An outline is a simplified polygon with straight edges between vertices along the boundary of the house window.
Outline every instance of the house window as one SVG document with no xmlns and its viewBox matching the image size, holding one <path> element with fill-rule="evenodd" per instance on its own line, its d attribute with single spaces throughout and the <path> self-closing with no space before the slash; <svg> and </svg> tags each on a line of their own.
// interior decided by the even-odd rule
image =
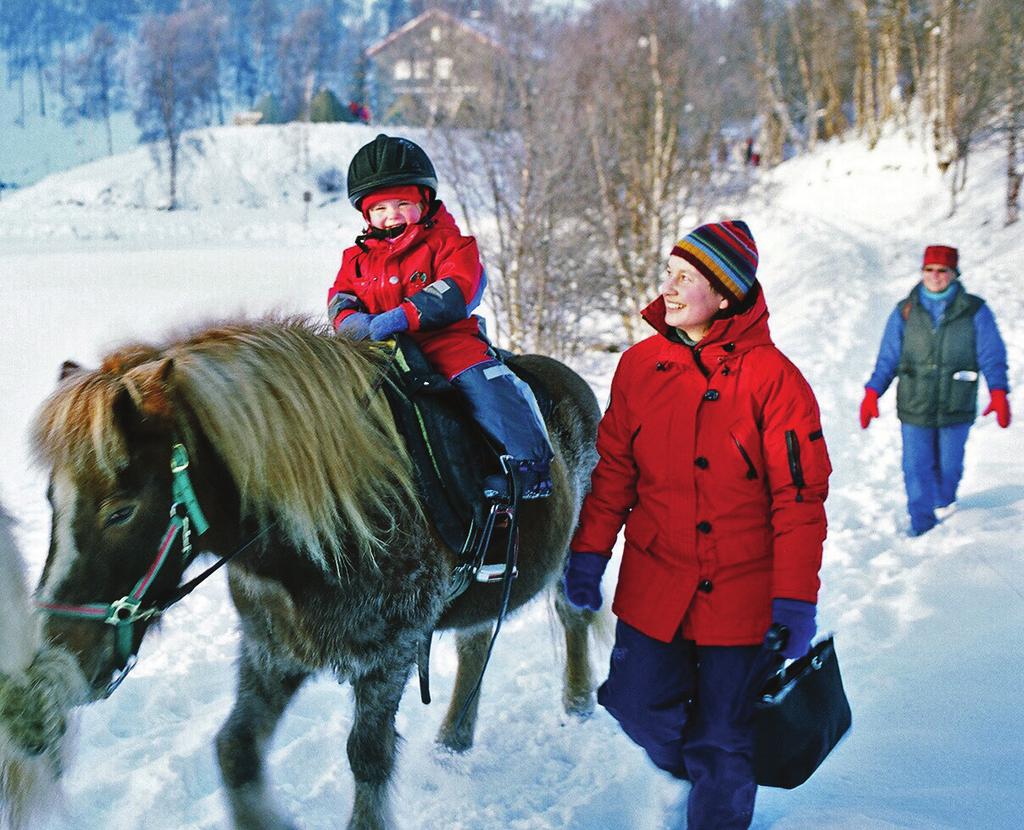
<svg viewBox="0 0 1024 830">
<path fill-rule="evenodd" d="M 439 26 L 433 26 L 430 31 L 430 40 L 435 43 L 440 42 L 441 38 L 441 30 Z"/>
<path fill-rule="evenodd" d="M 418 61 L 420 60 L 414 62 L 413 69 L 414 78 L 418 80 L 426 79 L 430 77 L 430 63 L 427 61 Z"/>
<path fill-rule="evenodd" d="M 435 65 L 435 77 L 441 80 L 447 80 L 451 77 L 453 65 L 453 59 L 447 57 L 437 58 Z"/>
<path fill-rule="evenodd" d="M 394 64 L 393 73 L 394 80 L 406 80 L 410 78 L 412 74 L 411 62 L 407 60 L 399 60 Z"/>
</svg>

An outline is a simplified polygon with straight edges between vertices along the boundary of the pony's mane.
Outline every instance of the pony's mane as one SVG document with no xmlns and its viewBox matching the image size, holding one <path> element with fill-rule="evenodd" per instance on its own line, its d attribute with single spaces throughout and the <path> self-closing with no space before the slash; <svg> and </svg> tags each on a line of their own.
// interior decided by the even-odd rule
<svg viewBox="0 0 1024 830">
<path fill-rule="evenodd" d="M 372 560 L 403 531 L 402 520 L 415 519 L 419 509 L 410 463 L 382 393 L 373 391 L 386 357 L 375 347 L 335 337 L 328 327 L 291 318 L 223 323 L 177 339 L 160 348 L 135 345 L 107 356 L 98 371 L 72 374 L 47 401 L 37 419 L 34 435 L 37 454 L 50 466 L 67 468 L 75 475 L 113 475 L 128 463 L 127 448 L 114 412 L 116 399 L 126 391 L 143 412 L 171 415 L 181 439 L 192 451 L 200 431 L 227 467 L 241 495 L 243 515 L 254 517 L 263 525 L 274 520 L 293 543 L 322 566 L 340 570 L 345 564 L 343 551 L 355 549 Z M 167 377 L 163 397 L 155 391 Z"/>
<path fill-rule="evenodd" d="M 39 463 L 52 470 L 65 470 L 76 480 L 100 481 L 109 485 L 115 480 L 118 472 L 127 466 L 129 457 L 126 441 L 116 422 L 115 402 L 127 391 L 134 391 L 125 378 L 125 373 L 160 357 L 160 351 L 154 347 L 134 344 L 109 355 L 98 370 L 92 371 L 67 363 L 59 386 L 44 403 L 35 417 L 31 431 L 34 454 Z"/>
</svg>

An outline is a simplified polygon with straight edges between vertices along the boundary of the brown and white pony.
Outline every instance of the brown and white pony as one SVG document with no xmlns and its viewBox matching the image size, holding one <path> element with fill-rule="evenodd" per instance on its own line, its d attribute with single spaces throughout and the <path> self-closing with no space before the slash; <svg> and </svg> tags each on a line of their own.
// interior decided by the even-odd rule
<svg viewBox="0 0 1024 830">
<path fill-rule="evenodd" d="M 349 828 L 390 828 L 387 795 L 396 755 L 395 714 L 419 651 L 437 628 L 456 628 L 459 665 L 454 693 L 437 741 L 457 751 L 471 746 L 477 706 L 470 693 L 481 669 L 502 591 L 485 585 L 445 604 L 455 557 L 425 518 L 403 443 L 378 384 L 385 358 L 378 347 L 337 338 L 326 328 L 293 319 L 222 324 L 159 346 L 133 345 L 110 354 L 94 372 L 66 364 L 66 377 L 38 414 L 33 430 L 35 450 L 50 472 L 53 520 L 50 550 L 38 591 L 38 601 L 52 609 L 96 609 L 114 616 L 110 624 L 75 613 L 49 616 L 47 635 L 74 652 L 95 698 L 101 697 L 153 620 L 115 601 L 145 593 L 141 608 L 174 594 L 185 566 L 177 538 L 192 510 L 170 508 L 185 501 L 176 482 L 186 452 L 189 487 L 210 528 L 190 539 L 196 550 L 223 557 L 250 543 L 228 566 L 229 585 L 242 630 L 236 703 L 215 742 L 235 828 L 268 830 L 293 827 L 268 795 L 264 756 L 270 737 L 294 694 L 309 676 L 328 671 L 353 687 L 356 710 L 346 749 L 356 785 Z M 547 426 L 555 452 L 552 497 L 521 506 L 518 576 L 511 584 L 510 609 L 557 584 L 595 456 L 598 407 L 588 384 L 564 365 L 544 356 L 516 358 L 546 383 L 554 402 Z M 557 590 L 554 604 L 568 641 L 563 703 L 569 712 L 588 713 L 594 703 L 586 634 L 593 615 L 574 610 Z M 120 613 L 131 625 L 115 625 Z"/>
</svg>

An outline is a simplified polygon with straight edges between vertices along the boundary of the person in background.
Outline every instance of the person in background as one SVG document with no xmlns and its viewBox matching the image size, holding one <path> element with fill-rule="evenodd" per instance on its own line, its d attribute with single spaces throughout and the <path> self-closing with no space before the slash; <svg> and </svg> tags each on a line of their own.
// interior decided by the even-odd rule
<svg viewBox="0 0 1024 830">
<path fill-rule="evenodd" d="M 984 375 L 991 397 L 983 415 L 994 413 L 999 426 L 1007 429 L 1011 420 L 1006 349 L 989 306 L 980 297 L 967 293 L 961 284 L 957 248 L 933 244 L 924 250 L 921 281 L 892 311 L 886 323 L 875 367 L 866 387 L 860 410 L 860 424 L 865 430 L 879 414 L 878 400 L 897 377 L 897 411 L 902 433 L 902 460 L 911 536 L 920 536 L 953 511 L 963 470 L 964 452 L 969 430 L 976 417 L 979 371 Z"/>
<path fill-rule="evenodd" d="M 381 134 L 357 151 L 348 170 L 348 199 L 366 220 L 366 228 L 343 253 L 341 266 L 328 293 L 328 315 L 337 333 L 348 338 L 382 340 L 407 330 L 432 366 L 445 375 L 463 395 L 480 427 L 511 457 L 522 499 L 546 498 L 551 492 L 550 463 L 553 456 L 544 422 L 531 388 L 498 360 L 473 311 L 479 304 L 486 282 L 475 238 L 462 235 L 450 213 L 436 196 L 438 182 L 433 164 L 423 149 L 408 139 Z M 495 474 L 484 478 L 484 494 L 489 498 L 509 497 L 506 476 Z"/>
<path fill-rule="evenodd" d="M 625 525 L 625 545 L 612 609 L 618 618 L 609 676 L 599 689 L 598 700 L 659 768 L 693 783 L 687 802 L 688 830 L 742 830 L 751 824 L 755 799 L 753 701 L 749 686 L 766 633 L 774 623 L 787 627 L 786 657 L 804 656 L 815 633 L 820 564 L 826 531 L 825 502 L 830 465 L 815 395 L 797 368 L 774 346 L 768 330 L 768 308 L 756 277 L 758 252 L 748 225 L 738 220 L 700 226 L 672 247 L 660 296 L 642 312 L 656 333 L 624 352 L 612 381 L 610 402 L 598 429 L 598 461 L 573 540 L 565 579 L 566 596 L 575 606 L 596 610 L 602 604 L 601 579 L 620 529 Z"/>
</svg>

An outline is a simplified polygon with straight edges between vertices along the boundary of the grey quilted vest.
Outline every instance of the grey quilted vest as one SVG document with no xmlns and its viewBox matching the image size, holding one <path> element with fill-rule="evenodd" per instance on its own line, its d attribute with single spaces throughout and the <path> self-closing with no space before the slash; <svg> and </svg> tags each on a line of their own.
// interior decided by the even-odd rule
<svg viewBox="0 0 1024 830">
<path fill-rule="evenodd" d="M 909 424 L 928 427 L 939 427 L 973 422 L 977 413 L 978 368 L 973 317 L 984 302 L 981 298 L 962 291 L 951 301 L 938 325 L 933 327 L 932 318 L 919 301 L 919 291 L 917 287 L 898 305 L 905 322 L 902 349 L 897 374 L 897 412 L 900 420 Z"/>
</svg>

